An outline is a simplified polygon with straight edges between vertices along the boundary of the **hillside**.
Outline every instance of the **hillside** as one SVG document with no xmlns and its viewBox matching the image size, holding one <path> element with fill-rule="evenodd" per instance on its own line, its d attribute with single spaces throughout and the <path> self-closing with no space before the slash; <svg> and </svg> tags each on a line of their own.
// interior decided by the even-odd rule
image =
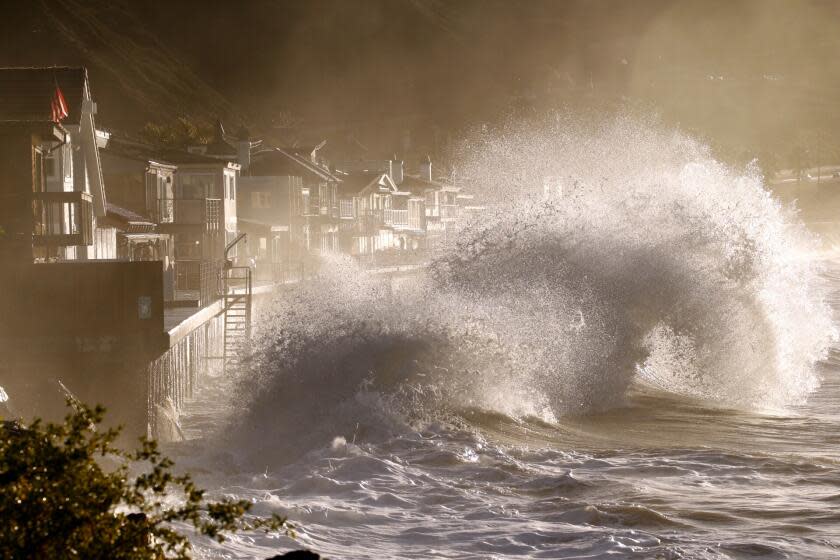
<svg viewBox="0 0 840 560">
<path fill-rule="evenodd" d="M 0 25 L 0 66 L 85 65 L 89 68 L 94 96 L 99 105 L 99 122 L 106 126 L 133 129 L 150 120 L 166 120 L 178 115 L 217 115 L 227 119 L 238 119 L 238 114 L 229 101 L 199 76 L 147 26 L 136 4 L 126 0 L 36 0 L 13 3 L 15 7 L 5 10 Z"/>
<path fill-rule="evenodd" d="M 617 0 L 532 0 L 524 3 L 501 0 L 340 0 L 208 2 L 204 0 L 13 0 L 0 23 L 0 65 L 84 64 L 89 67 L 103 125 L 133 129 L 150 120 L 165 121 L 177 115 L 195 116 L 206 121 L 221 117 L 233 127 L 244 121 L 255 132 L 283 142 L 313 142 L 350 133 L 378 155 L 395 150 L 434 153 L 469 126 L 503 119 L 518 111 L 538 112 L 564 107 L 605 114 L 631 106 L 656 113 L 663 121 L 704 138 L 729 160 L 743 162 L 759 155 L 769 168 L 840 159 L 840 33 L 840 3 L 817 0 L 790 2 L 783 0 L 648 0 L 640 3 Z"/>
</svg>

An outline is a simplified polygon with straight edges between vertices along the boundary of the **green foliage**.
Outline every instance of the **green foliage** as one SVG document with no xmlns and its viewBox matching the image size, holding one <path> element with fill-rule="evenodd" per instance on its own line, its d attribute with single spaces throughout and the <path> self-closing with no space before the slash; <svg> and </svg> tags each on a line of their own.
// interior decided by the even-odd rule
<svg viewBox="0 0 840 560">
<path fill-rule="evenodd" d="M 131 560 L 191 558 L 188 538 L 173 528 L 172 522 L 187 522 L 199 533 L 223 542 L 225 533 L 257 528 L 269 531 L 282 531 L 293 537 L 292 527 L 280 516 L 245 521 L 245 517 L 251 506 L 248 501 L 207 501 L 188 475 L 174 475 L 171 470 L 173 463 L 160 453 L 154 441 L 143 439 L 139 449 L 129 452 L 116 448 L 114 442 L 120 430 L 96 428 L 103 420 L 104 408 L 68 402 L 74 409 L 61 425 L 37 421 L 25 428 L 9 423 L 0 426 L 0 558 L 91 559 Z"/>
<path fill-rule="evenodd" d="M 164 148 L 185 149 L 191 145 L 207 144 L 213 136 L 213 129 L 211 125 L 204 122 L 194 121 L 187 117 L 181 116 L 171 122 L 165 123 L 146 123 L 139 133 L 140 137 L 146 142 L 158 148 Z"/>
</svg>

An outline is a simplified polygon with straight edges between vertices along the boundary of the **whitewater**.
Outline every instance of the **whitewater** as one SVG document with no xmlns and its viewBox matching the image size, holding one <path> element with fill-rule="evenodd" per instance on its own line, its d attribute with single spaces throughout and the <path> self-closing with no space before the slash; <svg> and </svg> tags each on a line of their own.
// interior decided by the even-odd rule
<svg viewBox="0 0 840 560">
<path fill-rule="evenodd" d="M 222 544 L 196 538 L 193 543 L 200 558 L 261 558 L 302 546 L 334 558 L 834 558 L 840 555 L 840 383 L 835 311 L 840 305 L 840 269 L 799 219 L 796 208 L 773 198 L 754 167 L 739 169 L 718 162 L 703 144 L 658 124 L 624 117 L 585 125 L 565 114 L 472 133 L 457 154 L 457 179 L 488 205 L 478 220 L 465 224 L 419 273 L 398 279 L 365 273 L 347 258 L 327 258 L 320 280 L 261 301 L 256 334 L 236 376 L 203 378 L 199 397 L 183 410 L 185 441 L 168 447 L 175 459 L 215 495 L 253 500 L 255 514 L 286 514 L 297 527 L 298 539 L 256 533 L 240 534 Z"/>
</svg>

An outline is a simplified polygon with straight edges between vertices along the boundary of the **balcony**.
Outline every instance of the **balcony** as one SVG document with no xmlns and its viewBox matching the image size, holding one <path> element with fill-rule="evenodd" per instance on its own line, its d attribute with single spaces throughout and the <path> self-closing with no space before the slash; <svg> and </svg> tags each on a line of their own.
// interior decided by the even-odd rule
<svg viewBox="0 0 840 560">
<path fill-rule="evenodd" d="M 77 191 L 71 192 L 39 192 L 33 193 L 33 201 L 34 221 L 33 242 L 34 246 L 47 246 L 51 247 L 93 245 L 93 221 L 92 196 L 88 193 Z"/>
<path fill-rule="evenodd" d="M 222 216 L 222 203 L 220 199 L 201 198 L 199 199 L 158 199 L 156 219 L 158 223 L 194 226 L 204 226 L 206 231 L 215 232 L 223 231 Z"/>
<path fill-rule="evenodd" d="M 407 228 L 409 225 L 409 214 L 407 209 L 384 209 L 384 224 L 390 226 L 400 228 Z"/>
</svg>

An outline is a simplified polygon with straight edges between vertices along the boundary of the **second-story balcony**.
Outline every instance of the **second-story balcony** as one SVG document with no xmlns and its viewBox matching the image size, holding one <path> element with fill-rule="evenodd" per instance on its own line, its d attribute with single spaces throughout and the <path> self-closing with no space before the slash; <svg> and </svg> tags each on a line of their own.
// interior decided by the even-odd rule
<svg viewBox="0 0 840 560">
<path fill-rule="evenodd" d="M 384 225 L 400 228 L 405 228 L 409 227 L 409 213 L 407 209 L 398 209 L 386 208 L 384 211 Z"/>
<path fill-rule="evenodd" d="M 33 239 L 34 245 L 51 247 L 66 246 L 80 246 L 93 244 L 93 221 L 92 196 L 86 192 L 72 191 L 70 192 L 39 192 L 33 193 L 34 224 Z"/>
<path fill-rule="evenodd" d="M 209 198 L 199 198 L 197 199 L 158 199 L 155 218 L 158 223 L 191 226 L 202 226 L 207 231 L 223 231 L 223 220 L 222 203 L 221 199 Z"/>
</svg>

